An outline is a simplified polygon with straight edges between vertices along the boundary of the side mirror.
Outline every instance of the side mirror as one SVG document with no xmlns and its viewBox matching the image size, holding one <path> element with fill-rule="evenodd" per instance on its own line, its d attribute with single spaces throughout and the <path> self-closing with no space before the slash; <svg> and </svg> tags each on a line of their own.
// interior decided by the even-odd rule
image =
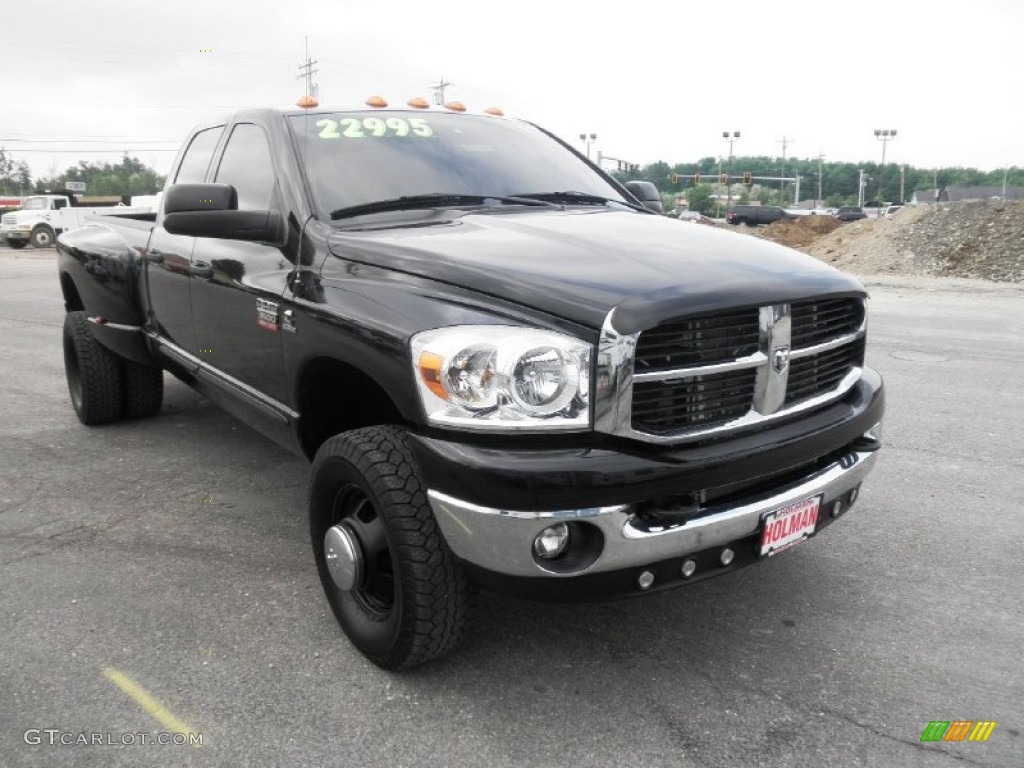
<svg viewBox="0 0 1024 768">
<path fill-rule="evenodd" d="M 233 186 L 225 184 L 174 184 L 168 188 L 163 200 L 163 227 L 171 234 L 187 236 L 275 243 L 284 243 L 284 223 L 279 213 L 266 210 L 238 210 L 237 192 Z"/>
<path fill-rule="evenodd" d="M 625 181 L 625 185 L 631 194 L 646 208 L 654 212 L 659 213 L 663 213 L 663 207 L 660 194 L 657 188 L 652 182 L 637 180 Z"/>
</svg>

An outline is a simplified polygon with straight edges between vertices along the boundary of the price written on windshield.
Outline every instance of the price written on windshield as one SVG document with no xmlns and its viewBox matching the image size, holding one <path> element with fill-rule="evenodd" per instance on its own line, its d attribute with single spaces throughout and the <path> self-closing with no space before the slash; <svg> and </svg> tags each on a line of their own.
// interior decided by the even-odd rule
<svg viewBox="0 0 1024 768">
<path fill-rule="evenodd" d="M 419 118 L 406 119 L 397 117 L 380 118 L 367 117 L 362 119 L 352 118 L 344 118 L 340 120 L 322 119 L 316 122 L 320 139 L 357 139 L 388 136 L 428 138 L 435 134 L 426 120 Z"/>
</svg>

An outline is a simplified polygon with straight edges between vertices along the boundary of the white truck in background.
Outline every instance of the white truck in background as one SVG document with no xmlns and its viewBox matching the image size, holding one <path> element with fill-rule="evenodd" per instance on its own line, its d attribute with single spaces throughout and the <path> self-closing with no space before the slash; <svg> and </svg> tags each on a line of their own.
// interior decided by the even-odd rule
<svg viewBox="0 0 1024 768">
<path fill-rule="evenodd" d="M 0 235 L 9 247 L 16 249 L 23 248 L 30 243 L 37 248 L 51 247 L 61 232 L 79 227 L 90 217 L 115 214 L 121 215 L 150 213 L 154 210 L 152 198 L 148 197 L 142 200 L 132 199 L 133 206 L 116 199 L 103 205 L 82 205 L 75 196 L 62 194 L 42 194 L 26 197 L 22 202 L 21 210 L 0 215 Z"/>
</svg>

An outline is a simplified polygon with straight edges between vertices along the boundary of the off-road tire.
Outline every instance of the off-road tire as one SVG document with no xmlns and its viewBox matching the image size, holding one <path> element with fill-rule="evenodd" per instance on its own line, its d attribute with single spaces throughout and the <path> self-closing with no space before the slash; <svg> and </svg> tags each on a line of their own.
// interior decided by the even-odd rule
<svg viewBox="0 0 1024 768">
<path fill-rule="evenodd" d="M 56 238 L 53 229 L 45 225 L 37 225 L 32 231 L 30 235 L 31 244 L 36 248 L 43 248 L 52 247 L 55 243 Z"/>
<path fill-rule="evenodd" d="M 63 344 L 66 374 L 73 408 L 80 421 L 87 425 L 97 425 L 117 421 L 122 415 L 123 381 L 119 359 L 95 340 L 85 312 L 75 311 L 66 313 L 63 330 Z"/>
<path fill-rule="evenodd" d="M 158 414 L 162 406 L 163 390 L 163 369 L 140 364 L 127 360 L 122 360 L 123 396 L 123 417 L 130 419 L 150 417 Z"/>
<path fill-rule="evenodd" d="M 341 627 L 355 646 L 373 663 L 389 671 L 409 668 L 445 655 L 458 646 L 467 632 L 474 598 L 473 589 L 445 541 L 432 512 L 410 450 L 406 430 L 392 425 L 353 430 L 328 439 L 319 449 L 312 465 L 309 498 L 310 529 L 317 569 L 329 603 Z M 392 569 L 391 605 L 379 595 L 365 594 L 365 585 L 346 592 L 338 588 L 327 569 L 324 545 L 325 532 L 342 519 L 355 520 L 354 516 L 345 514 L 345 499 L 362 493 L 382 527 L 390 562 L 382 570 Z M 359 517 L 369 514 L 365 503 L 359 507 Z"/>
</svg>

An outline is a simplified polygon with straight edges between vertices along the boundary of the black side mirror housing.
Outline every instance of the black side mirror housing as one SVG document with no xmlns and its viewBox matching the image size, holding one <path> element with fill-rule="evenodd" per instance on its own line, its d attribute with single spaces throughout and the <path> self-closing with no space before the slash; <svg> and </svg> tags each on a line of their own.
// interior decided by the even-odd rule
<svg viewBox="0 0 1024 768">
<path fill-rule="evenodd" d="M 233 186 L 225 184 L 175 184 L 170 186 L 164 196 L 162 226 L 171 234 L 195 237 L 203 237 L 283 244 L 285 235 L 284 221 L 278 212 L 266 210 L 237 210 L 238 205 L 237 192 Z"/>
<path fill-rule="evenodd" d="M 663 207 L 660 194 L 657 188 L 652 182 L 639 180 L 633 180 L 625 182 L 625 186 L 634 197 L 646 208 L 654 212 L 659 213 L 663 213 Z"/>
</svg>

